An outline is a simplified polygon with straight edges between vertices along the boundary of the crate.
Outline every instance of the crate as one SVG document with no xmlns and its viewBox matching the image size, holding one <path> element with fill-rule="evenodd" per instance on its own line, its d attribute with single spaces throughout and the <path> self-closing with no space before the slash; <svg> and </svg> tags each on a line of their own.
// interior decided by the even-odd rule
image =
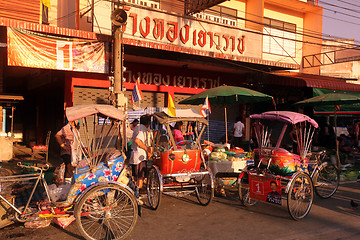
<svg viewBox="0 0 360 240">
<path fill-rule="evenodd" d="M 13 218 L 14 220 L 13 215 L 14 211 L 4 200 L 0 199 L 0 229 L 5 227 L 14 223 Z M 10 202 L 10 203 L 14 205 L 15 201 L 15 196 L 9 196 L 5 198 Z"/>
</svg>

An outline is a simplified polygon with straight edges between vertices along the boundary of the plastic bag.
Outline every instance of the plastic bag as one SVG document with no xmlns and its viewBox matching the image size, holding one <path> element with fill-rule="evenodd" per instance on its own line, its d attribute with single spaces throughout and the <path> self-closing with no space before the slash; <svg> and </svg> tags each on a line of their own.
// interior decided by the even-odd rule
<svg viewBox="0 0 360 240">
<path fill-rule="evenodd" d="M 68 192 L 70 191 L 71 185 L 72 184 L 65 184 L 59 185 L 57 188 L 56 184 L 48 185 L 49 193 L 51 200 L 56 202 L 59 201 L 63 201 L 67 199 Z"/>
<path fill-rule="evenodd" d="M 55 172 L 54 170 L 54 175 L 53 180 L 54 182 L 60 184 L 58 183 L 62 183 L 64 182 L 65 168 L 65 163 L 62 163 L 60 166 L 56 167 Z"/>
<path fill-rule="evenodd" d="M 65 228 L 71 224 L 75 219 L 74 215 L 69 217 L 57 217 L 53 218 L 53 222 L 60 226 L 60 227 Z"/>
<path fill-rule="evenodd" d="M 46 218 L 42 219 L 34 221 L 25 222 L 24 226 L 26 227 L 24 228 L 42 228 L 46 227 L 50 225 L 52 219 L 50 218 Z"/>
</svg>

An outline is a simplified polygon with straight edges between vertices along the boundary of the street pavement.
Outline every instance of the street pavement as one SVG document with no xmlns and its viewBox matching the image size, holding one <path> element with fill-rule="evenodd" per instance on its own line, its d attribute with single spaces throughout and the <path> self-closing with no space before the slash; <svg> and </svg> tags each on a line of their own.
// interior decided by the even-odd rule
<svg viewBox="0 0 360 240">
<path fill-rule="evenodd" d="M 208 207 L 200 206 L 194 196 L 190 196 L 182 198 L 177 198 L 163 195 L 161 204 L 157 211 L 150 210 L 145 206 L 133 232 L 127 239 L 140 240 L 179 239 L 259 239 L 300 240 L 305 239 L 328 240 L 335 239 L 354 240 L 360 239 L 360 207 L 356 209 L 350 209 L 350 199 L 360 204 L 360 182 L 355 183 L 348 183 L 340 185 L 338 192 L 331 198 L 325 200 L 315 197 L 313 206 L 308 216 L 300 221 L 293 221 L 287 211 L 285 200 L 282 207 L 261 203 L 249 208 L 242 206 L 235 196 L 228 193 L 228 197 L 215 197 Z M 53 224 L 46 228 L 40 229 L 24 229 L 21 224 L 12 225 L 0 230 L 0 239 L 61 240 L 59 239 L 73 240 L 82 239 L 74 223 L 64 229 Z"/>
</svg>

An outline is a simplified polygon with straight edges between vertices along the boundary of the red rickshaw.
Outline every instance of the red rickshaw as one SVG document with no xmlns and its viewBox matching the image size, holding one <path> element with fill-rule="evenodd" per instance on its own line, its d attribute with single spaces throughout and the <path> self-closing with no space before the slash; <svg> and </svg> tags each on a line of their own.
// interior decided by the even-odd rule
<svg viewBox="0 0 360 240">
<path fill-rule="evenodd" d="M 238 180 L 240 201 L 246 206 L 250 206 L 256 204 L 257 200 L 282 205 L 282 195 L 286 194 L 288 212 L 295 221 L 304 218 L 309 212 L 313 203 L 314 191 L 322 198 L 327 198 L 331 196 L 336 192 L 339 182 L 339 172 L 336 166 L 327 161 L 322 161 L 325 154 L 323 151 L 317 154 L 308 154 L 311 149 L 313 135 L 318 125 L 314 120 L 303 114 L 286 111 L 272 111 L 259 114 L 250 115 L 250 118 L 255 120 L 255 131 L 258 147 L 254 151 L 254 165 L 246 168 L 240 175 Z M 293 150 L 296 154 L 284 149 L 281 143 L 290 124 L 295 132 L 297 145 L 295 145 Z M 274 141 L 274 135 L 278 135 L 277 141 Z M 275 123 L 283 123 L 281 127 Z M 310 158 L 314 155 L 315 159 Z"/>
<path fill-rule="evenodd" d="M 214 194 L 214 187 L 213 176 L 205 161 L 200 143 L 201 139 L 208 122 L 198 114 L 191 111 L 183 110 L 183 115 L 181 110 L 177 110 L 177 114 L 184 117 L 172 117 L 163 112 L 153 114 L 156 124 L 153 141 L 154 155 L 152 165 L 149 170 L 147 180 L 147 193 L 150 207 L 155 210 L 159 206 L 162 193 L 175 196 L 182 196 L 195 193 L 200 204 L 206 206 L 211 202 Z M 191 138 L 176 143 L 172 132 L 171 125 L 181 121 L 186 124 L 190 122 L 196 125 Z M 200 132 L 196 131 L 200 128 Z"/>
</svg>

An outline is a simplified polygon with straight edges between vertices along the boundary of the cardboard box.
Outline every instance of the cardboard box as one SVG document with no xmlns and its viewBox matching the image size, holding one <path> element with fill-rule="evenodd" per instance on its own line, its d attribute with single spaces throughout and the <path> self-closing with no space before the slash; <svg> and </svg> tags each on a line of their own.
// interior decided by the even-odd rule
<svg viewBox="0 0 360 240">
<path fill-rule="evenodd" d="M 1 199 L 0 200 L 0 228 L 3 228 L 14 223 L 13 218 L 14 220 L 14 211 L 6 202 Z M 5 198 L 12 204 L 16 203 L 15 202 L 15 196 L 9 196 Z"/>
</svg>

